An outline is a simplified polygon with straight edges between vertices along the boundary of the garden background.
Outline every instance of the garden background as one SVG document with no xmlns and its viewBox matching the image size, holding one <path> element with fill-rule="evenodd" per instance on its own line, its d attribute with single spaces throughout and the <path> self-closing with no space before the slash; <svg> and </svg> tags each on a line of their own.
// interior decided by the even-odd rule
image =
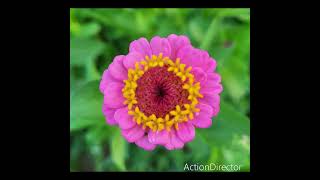
<svg viewBox="0 0 320 180">
<path fill-rule="evenodd" d="M 183 171 L 185 163 L 192 164 L 209 164 L 224 165 L 232 164 L 241 166 L 241 171 L 250 171 L 250 73 L 249 69 L 250 53 L 250 9 L 199 9 L 152 8 L 148 9 L 70 9 L 70 122 L 70 171 Z M 170 34 L 182 34 L 189 37 L 193 46 L 206 50 L 217 62 L 217 72 L 221 74 L 224 89 L 221 95 L 221 110 L 217 117 L 213 119 L 213 125 L 207 129 L 196 129 L 196 137 L 181 150 L 168 151 L 163 147 L 158 147 L 153 151 L 149 152 L 127 142 L 122 138 L 118 127 L 106 125 L 102 110 L 103 95 L 99 92 L 99 82 L 103 72 L 113 60 L 114 56 L 121 54 L 127 54 L 130 42 L 141 37 L 145 37 L 149 40 L 156 35 L 164 37 Z"/>
</svg>

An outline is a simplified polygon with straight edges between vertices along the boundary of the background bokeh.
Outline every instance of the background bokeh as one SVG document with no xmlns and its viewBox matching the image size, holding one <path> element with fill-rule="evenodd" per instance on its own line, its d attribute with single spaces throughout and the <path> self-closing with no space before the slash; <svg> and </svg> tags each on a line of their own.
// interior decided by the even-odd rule
<svg viewBox="0 0 320 180">
<path fill-rule="evenodd" d="M 250 78 L 249 74 L 250 46 L 250 9 L 176 9 L 172 8 L 164 9 L 157 8 L 155 9 L 70 9 L 70 112 L 70 171 L 183 171 L 185 163 L 192 164 L 232 164 L 241 165 L 241 171 L 250 171 Z M 130 42 L 141 37 L 146 37 L 149 41 L 155 34 L 163 37 L 173 33 L 187 35 L 194 47 L 205 49 L 218 63 L 217 71 L 221 74 L 224 90 L 221 95 L 221 110 L 217 117 L 213 119 L 213 127 L 206 129 L 196 129 L 196 137 L 181 150 L 168 151 L 162 147 L 158 147 L 152 152 L 145 151 L 132 144 L 126 142 L 121 136 L 118 127 L 106 125 L 102 110 L 103 95 L 99 92 L 99 81 L 103 72 L 112 61 L 114 56 L 121 54 L 127 54 Z"/>
</svg>

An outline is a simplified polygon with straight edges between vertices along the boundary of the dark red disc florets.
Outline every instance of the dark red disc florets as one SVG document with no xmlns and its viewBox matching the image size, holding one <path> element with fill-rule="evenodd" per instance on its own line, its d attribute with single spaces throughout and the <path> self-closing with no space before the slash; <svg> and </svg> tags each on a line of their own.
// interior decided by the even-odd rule
<svg viewBox="0 0 320 180">
<path fill-rule="evenodd" d="M 138 103 L 137 105 L 142 113 L 148 116 L 154 114 L 158 117 L 164 118 L 166 114 L 175 109 L 176 105 L 180 105 L 181 108 L 183 105 L 191 102 L 187 99 L 188 95 L 188 91 L 182 88 L 183 84 L 182 80 L 173 73 L 168 71 L 166 66 L 163 67 L 155 67 L 148 70 L 140 77 L 137 81 L 138 86 L 136 90 L 136 95 Z"/>
</svg>

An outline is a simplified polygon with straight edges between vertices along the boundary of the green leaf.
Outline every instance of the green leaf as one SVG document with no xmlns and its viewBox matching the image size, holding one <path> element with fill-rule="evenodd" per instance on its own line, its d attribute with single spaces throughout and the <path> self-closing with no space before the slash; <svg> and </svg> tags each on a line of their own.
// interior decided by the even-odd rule
<svg viewBox="0 0 320 180">
<path fill-rule="evenodd" d="M 74 136 L 70 135 L 70 168 L 74 169 L 78 169 L 82 166 L 81 165 L 79 161 L 79 160 L 81 156 L 85 151 L 85 146 L 83 146 L 84 142 L 82 135 L 80 135 Z"/>
<path fill-rule="evenodd" d="M 130 150 L 129 152 L 128 150 L 129 156 L 127 166 L 128 166 L 128 170 L 133 171 L 150 171 L 150 167 L 151 168 L 149 165 L 153 159 L 152 157 L 153 151 L 152 153 L 148 153 L 148 152 L 138 147 L 134 144 L 130 144 L 129 148 Z M 155 152 L 157 150 L 156 148 Z M 143 159 L 143 161 L 140 160 Z"/>
<path fill-rule="evenodd" d="M 227 8 L 225 9 L 219 9 L 218 14 L 220 15 L 218 16 L 225 17 L 239 17 L 239 18 L 247 20 L 249 15 L 250 18 L 250 9 L 248 8 Z"/>
<path fill-rule="evenodd" d="M 99 125 L 91 127 L 90 128 L 88 132 L 87 130 L 86 137 L 86 141 L 89 147 L 90 154 L 93 158 L 95 166 L 95 169 L 98 171 L 103 171 L 103 162 L 105 161 L 104 157 L 104 153 L 103 148 L 105 144 L 107 144 L 109 139 L 111 139 L 110 136 L 112 133 L 112 127 L 106 124 L 102 125 Z"/>
<path fill-rule="evenodd" d="M 206 162 L 204 161 L 208 159 L 210 149 L 208 145 L 205 141 L 204 137 L 200 135 L 196 135 L 195 139 L 191 142 L 186 145 L 189 146 L 192 152 L 198 152 L 193 154 L 192 153 L 192 157 L 193 163 L 202 162 Z"/>
<path fill-rule="evenodd" d="M 217 55 L 218 55 L 218 64 L 217 71 L 221 74 L 222 78 L 222 82 L 224 86 L 225 91 L 230 97 L 234 104 L 239 104 L 240 100 L 247 94 L 249 93 L 249 88 L 250 84 L 249 73 L 250 48 L 250 29 L 248 24 L 240 26 L 224 26 L 224 37 L 223 41 L 230 43 L 231 46 L 226 48 L 222 48 Z"/>
<path fill-rule="evenodd" d="M 232 141 L 232 145 L 230 146 L 226 146 L 221 149 L 222 150 L 222 154 L 224 159 L 224 163 L 229 164 L 235 164 L 240 165 L 240 171 L 249 171 L 250 169 L 250 141 L 249 136 L 245 135 L 241 136 L 234 136 L 233 140 Z"/>
<path fill-rule="evenodd" d="M 235 110 L 232 106 L 227 103 L 223 101 L 221 101 L 220 107 L 220 111 L 217 117 L 213 118 L 213 122 L 211 127 L 206 129 L 197 129 L 197 133 L 201 133 L 201 135 L 205 138 L 207 143 L 212 146 L 218 146 L 227 145 L 225 144 L 231 145 L 234 137 L 236 136 L 240 136 L 245 135 L 250 136 L 250 121 L 247 117 Z"/>
<path fill-rule="evenodd" d="M 208 163 L 213 163 L 209 161 L 211 160 L 215 162 L 231 163 L 243 166 L 244 167 L 249 167 L 250 162 L 250 152 L 249 154 L 250 147 L 248 142 L 250 138 L 250 120 L 245 116 L 241 113 L 235 110 L 232 106 L 225 102 L 221 100 L 221 109 L 219 115 L 213 119 L 213 123 L 211 128 L 205 129 L 197 129 L 197 134 L 204 137 L 205 140 L 212 149 L 211 155 Z M 220 154 L 224 155 L 221 158 Z"/>
<path fill-rule="evenodd" d="M 221 162 L 221 158 L 220 149 L 216 147 L 211 147 L 211 151 L 209 159 L 207 163 L 207 164 L 214 163 L 219 163 Z"/>
<path fill-rule="evenodd" d="M 70 131 L 73 131 L 81 129 L 89 126 L 95 124 L 99 123 L 104 124 L 105 122 L 104 115 L 103 117 L 102 111 L 103 95 L 100 93 L 99 88 L 99 81 L 91 81 L 93 82 L 89 82 L 82 86 L 78 89 L 74 91 L 70 98 L 71 101 L 70 106 Z"/>
<path fill-rule="evenodd" d="M 124 171 L 126 170 L 125 162 L 126 156 L 125 158 L 127 151 L 127 144 L 124 139 L 121 135 L 119 130 L 117 131 L 115 131 L 115 133 L 111 141 L 111 157 L 114 163 L 119 169 L 119 170 Z"/>
<path fill-rule="evenodd" d="M 101 53 L 104 47 L 103 43 L 99 41 L 94 39 L 80 38 L 71 38 L 70 41 L 70 63 L 73 67 L 73 65 L 77 65 L 79 66 L 88 64 L 91 60 L 93 62 L 97 56 Z"/>
<path fill-rule="evenodd" d="M 76 34 L 79 32 L 80 26 L 80 25 L 77 21 L 75 17 L 74 9 L 70 9 L 70 31 L 71 35 Z"/>
<path fill-rule="evenodd" d="M 176 165 L 174 166 L 177 171 L 183 171 L 183 168 L 187 159 L 189 155 L 182 151 L 178 151 L 180 150 L 176 151 L 171 151 L 166 153 L 162 159 L 162 161 L 166 161 L 163 163 L 172 164 Z M 168 157 L 168 155 L 171 159 L 171 163 L 170 162 L 166 157 Z M 162 169 L 166 171 L 168 170 L 167 167 L 165 167 Z M 191 148 L 191 151 L 195 150 Z M 201 153 L 200 151 L 199 153 Z"/>
<path fill-rule="evenodd" d="M 244 96 L 249 89 L 250 88 L 249 83 L 249 77 L 247 77 L 245 72 L 243 72 L 243 69 L 238 68 L 233 66 L 233 67 L 226 68 L 221 70 L 221 74 L 223 78 L 222 82 L 225 88 L 226 92 L 230 95 L 234 102 L 239 103 L 240 99 Z M 235 76 L 235 74 L 241 75 L 243 76 Z"/>
<path fill-rule="evenodd" d="M 87 38 L 85 37 L 90 37 L 95 35 L 99 32 L 101 28 L 99 24 L 95 22 L 90 22 L 92 23 L 81 24 L 81 27 L 80 25 L 79 32 L 75 35 L 78 37 Z"/>
<path fill-rule="evenodd" d="M 194 40 L 198 43 L 199 43 L 204 39 L 203 36 L 205 32 L 205 27 L 204 29 L 203 24 L 205 24 L 203 20 L 201 19 L 203 18 L 195 18 L 191 20 L 188 27 L 191 35 Z"/>
<path fill-rule="evenodd" d="M 136 21 L 131 19 L 134 15 L 133 12 L 129 12 L 124 9 L 101 9 L 93 10 L 89 9 L 85 9 L 81 11 L 81 15 L 85 17 L 89 17 L 109 28 L 110 26 L 110 29 L 115 29 L 117 30 L 112 32 L 116 32 L 119 36 L 123 36 L 127 34 L 140 34 L 135 30 L 132 29 L 136 26 Z M 114 15 L 117 14 L 116 16 Z"/>
</svg>

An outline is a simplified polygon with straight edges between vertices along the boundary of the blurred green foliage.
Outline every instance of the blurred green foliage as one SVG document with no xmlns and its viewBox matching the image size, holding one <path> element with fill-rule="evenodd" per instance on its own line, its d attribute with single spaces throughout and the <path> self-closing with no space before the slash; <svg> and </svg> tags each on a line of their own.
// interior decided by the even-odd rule
<svg viewBox="0 0 320 180">
<path fill-rule="evenodd" d="M 157 8 L 155 9 L 70 9 L 70 101 L 70 171 L 183 171 L 185 163 L 192 164 L 232 164 L 241 166 L 241 171 L 250 171 L 250 82 L 249 73 L 250 45 L 250 9 L 177 9 L 173 8 L 163 9 Z M 121 136 L 118 128 L 106 124 L 102 111 L 103 96 L 99 91 L 99 81 L 103 72 L 112 61 L 114 56 L 120 54 L 127 54 L 130 42 L 141 37 L 146 37 L 149 41 L 155 34 L 163 37 L 173 33 L 188 35 L 194 47 L 205 49 L 218 63 L 217 71 L 221 74 L 224 90 L 221 95 L 221 109 L 219 115 L 213 119 L 213 127 L 206 129 L 196 129 L 196 138 L 181 150 L 168 151 L 162 147 L 158 147 L 152 152 L 145 151 L 133 144 L 127 143 Z"/>
</svg>

